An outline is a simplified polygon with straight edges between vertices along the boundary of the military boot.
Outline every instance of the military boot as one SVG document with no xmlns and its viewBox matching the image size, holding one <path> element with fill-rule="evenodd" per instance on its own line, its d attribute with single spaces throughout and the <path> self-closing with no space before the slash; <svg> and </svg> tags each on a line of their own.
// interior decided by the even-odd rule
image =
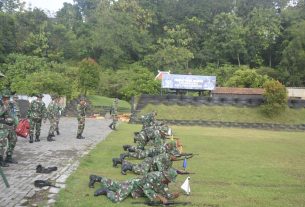
<svg viewBox="0 0 305 207">
<path fill-rule="evenodd" d="M 95 175 L 90 175 L 89 180 L 89 188 L 94 188 L 95 181 L 96 182 L 101 182 L 102 177 Z"/>
<path fill-rule="evenodd" d="M 80 134 L 78 134 L 76 138 L 79 139 L 84 139 L 86 137 L 84 137 Z"/>
<path fill-rule="evenodd" d="M 52 142 L 50 141 L 55 141 L 50 134 L 49 134 L 47 138 L 47 141 Z"/>
<path fill-rule="evenodd" d="M 127 151 L 128 148 L 133 147 L 130 145 L 123 145 L 123 150 L 126 151 Z"/>
<path fill-rule="evenodd" d="M 129 155 L 128 153 L 122 153 L 121 155 L 120 153 L 120 158 L 119 158 L 121 161 L 125 159 L 125 158 L 130 156 Z"/>
<path fill-rule="evenodd" d="M 36 136 L 35 138 L 35 142 L 40 142 L 39 136 Z"/>
<path fill-rule="evenodd" d="M 58 129 L 56 131 L 57 135 L 60 135 L 60 133 Z"/>
<path fill-rule="evenodd" d="M 131 163 L 125 162 L 122 164 L 121 170 L 121 174 L 126 175 L 127 170 L 128 171 L 132 171 L 133 165 Z"/>
<path fill-rule="evenodd" d="M 13 156 L 11 155 L 7 155 L 5 161 L 6 163 L 17 164 L 19 163 L 11 157 Z"/>
<path fill-rule="evenodd" d="M 135 152 L 135 148 L 133 147 L 131 147 L 127 149 L 129 153 L 130 152 Z"/>
<path fill-rule="evenodd" d="M 29 143 L 33 143 L 33 136 L 31 134 L 30 137 Z"/>
<path fill-rule="evenodd" d="M 118 164 L 122 164 L 122 160 L 119 158 L 112 158 L 113 166 L 113 167 L 117 167 Z"/>
<path fill-rule="evenodd" d="M 94 196 L 107 195 L 107 193 L 110 191 L 106 188 L 101 188 L 97 190 L 94 194 Z"/>
<path fill-rule="evenodd" d="M 8 167 L 9 165 L 4 161 L 2 156 L 0 156 L 0 166 L 3 167 Z"/>
<path fill-rule="evenodd" d="M 138 146 L 137 149 L 144 150 L 145 149 L 144 146 Z"/>
</svg>

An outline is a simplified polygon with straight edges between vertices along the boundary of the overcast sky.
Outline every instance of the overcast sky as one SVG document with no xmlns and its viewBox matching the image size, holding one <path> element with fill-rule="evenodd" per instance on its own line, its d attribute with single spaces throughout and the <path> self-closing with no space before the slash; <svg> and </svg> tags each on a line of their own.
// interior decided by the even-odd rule
<svg viewBox="0 0 305 207">
<path fill-rule="evenodd" d="M 50 12 L 54 13 L 59 10 L 59 9 L 63 7 L 63 4 L 64 2 L 73 3 L 73 0 L 24 0 L 26 3 L 26 8 L 28 8 L 31 3 L 31 8 L 35 8 L 36 7 L 42 9 L 46 11 L 50 11 Z"/>
</svg>

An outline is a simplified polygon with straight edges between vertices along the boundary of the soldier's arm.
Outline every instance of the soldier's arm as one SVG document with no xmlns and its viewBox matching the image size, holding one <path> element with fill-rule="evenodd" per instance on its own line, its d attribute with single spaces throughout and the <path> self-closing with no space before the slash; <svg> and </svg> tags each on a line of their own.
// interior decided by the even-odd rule
<svg viewBox="0 0 305 207">
<path fill-rule="evenodd" d="M 4 116 L 7 112 L 7 107 L 6 109 L 3 105 L 1 106 L 0 107 L 0 116 Z"/>
<path fill-rule="evenodd" d="M 46 120 L 48 116 L 48 111 L 44 103 L 42 103 L 42 114 L 44 119 Z"/>
<path fill-rule="evenodd" d="M 80 104 L 78 104 L 76 110 L 77 108 L 77 117 L 78 119 L 81 118 L 82 109 L 81 108 Z"/>
<path fill-rule="evenodd" d="M 27 112 L 27 118 L 29 118 L 31 114 L 32 110 L 32 106 L 33 104 L 31 102 Z"/>
</svg>

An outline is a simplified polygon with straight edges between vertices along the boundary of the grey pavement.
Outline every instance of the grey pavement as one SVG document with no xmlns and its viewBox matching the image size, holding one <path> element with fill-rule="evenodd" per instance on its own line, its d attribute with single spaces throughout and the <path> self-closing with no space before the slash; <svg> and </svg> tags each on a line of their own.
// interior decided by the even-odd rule
<svg viewBox="0 0 305 207">
<path fill-rule="evenodd" d="M 28 201 L 42 190 L 34 187 L 34 181 L 38 179 L 49 179 L 56 182 L 56 185 L 62 188 L 65 188 L 65 181 L 69 176 L 78 166 L 79 162 L 79 158 L 86 154 L 108 135 L 111 131 L 108 126 L 112 120 L 96 119 L 86 119 L 86 124 L 83 135 L 86 139 L 76 139 L 77 123 L 76 118 L 70 117 L 71 118 L 63 117 L 60 121 L 59 129 L 61 134 L 55 137 L 55 142 L 47 142 L 46 139 L 49 128 L 49 122 L 42 124 L 41 141 L 30 144 L 28 139 L 18 137 L 17 145 L 15 148 L 15 153 L 13 157 L 18 161 L 18 164 L 12 164 L 8 167 L 2 168 L 10 184 L 10 188 L 6 188 L 1 177 L 0 178 L 0 207 L 23 206 L 34 206 L 36 205 Z M 53 172 L 50 174 L 42 174 L 36 173 L 36 166 L 40 164 L 45 167 L 57 166 L 58 170 Z M 45 187 L 43 190 L 45 190 L 49 193 L 47 202 L 51 205 L 55 202 L 56 194 L 58 193 L 58 189 Z"/>
</svg>

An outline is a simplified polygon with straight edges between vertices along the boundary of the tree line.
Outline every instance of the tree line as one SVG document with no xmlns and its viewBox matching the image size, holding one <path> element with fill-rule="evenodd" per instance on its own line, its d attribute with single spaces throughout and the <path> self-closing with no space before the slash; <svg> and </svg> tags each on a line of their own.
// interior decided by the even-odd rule
<svg viewBox="0 0 305 207">
<path fill-rule="evenodd" d="M 159 94 L 161 84 L 153 79 L 158 70 L 172 71 L 170 73 L 185 74 L 217 75 L 217 86 L 262 87 L 267 80 L 273 79 L 278 80 L 286 86 L 301 87 L 305 85 L 305 0 L 299 0 L 188 0 L 74 0 L 73 4 L 65 3 L 61 9 L 52 16 L 37 8 L 26 8 L 23 0 L 2 0 L 0 4 L 0 70 L 6 77 L 1 83 L 1 87 L 8 87 L 19 93 L 29 94 L 39 92 L 56 93 L 70 98 L 89 93 L 122 98 L 127 100 L 132 96 L 142 93 Z"/>
</svg>

